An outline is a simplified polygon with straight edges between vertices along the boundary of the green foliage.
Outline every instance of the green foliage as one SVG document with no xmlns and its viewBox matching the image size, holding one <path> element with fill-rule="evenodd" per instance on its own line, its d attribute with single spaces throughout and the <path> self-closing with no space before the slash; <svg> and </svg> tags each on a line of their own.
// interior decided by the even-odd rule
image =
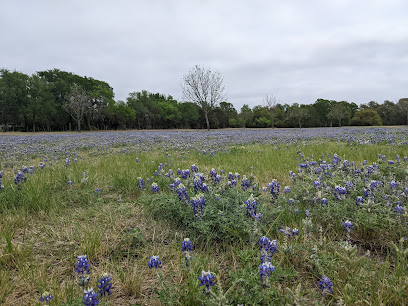
<svg viewBox="0 0 408 306">
<path fill-rule="evenodd" d="M 362 126 L 381 126 L 382 122 L 380 117 L 376 111 L 371 109 L 366 109 L 358 111 L 357 111 L 351 121 L 352 126 L 353 125 Z"/>
</svg>

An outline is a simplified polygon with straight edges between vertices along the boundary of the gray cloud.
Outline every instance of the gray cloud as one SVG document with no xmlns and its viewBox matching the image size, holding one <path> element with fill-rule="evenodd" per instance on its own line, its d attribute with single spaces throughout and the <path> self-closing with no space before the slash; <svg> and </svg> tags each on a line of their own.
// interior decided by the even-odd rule
<svg viewBox="0 0 408 306">
<path fill-rule="evenodd" d="M 229 100 L 238 110 L 244 103 L 254 106 L 261 103 L 266 94 L 274 94 L 281 103 L 312 103 L 318 98 L 354 101 L 359 104 L 373 100 L 380 101 L 408 96 L 408 22 L 406 18 L 408 4 L 405 0 L 379 1 L 266 1 L 261 0 L 245 1 L 177 1 L 173 0 L 105 1 L 20 0 L 16 1 L 3 1 L 0 13 L 0 66 L 28 73 L 48 69 L 57 68 L 107 81 L 114 88 L 117 99 L 125 100 L 129 92 L 144 90 L 172 95 L 181 101 L 180 79 L 194 64 L 207 65 L 223 74 Z"/>
</svg>

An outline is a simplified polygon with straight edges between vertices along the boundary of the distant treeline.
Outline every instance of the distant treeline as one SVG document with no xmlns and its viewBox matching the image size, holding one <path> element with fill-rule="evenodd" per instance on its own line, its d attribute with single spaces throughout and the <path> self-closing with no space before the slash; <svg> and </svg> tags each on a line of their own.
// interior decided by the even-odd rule
<svg viewBox="0 0 408 306">
<path fill-rule="evenodd" d="M 38 72 L 30 76 L 20 72 L 3 69 L 0 72 L 0 129 L 4 131 L 49 131 L 119 129 L 172 129 L 176 128 L 197 129 L 206 127 L 205 117 L 201 108 L 196 104 L 189 102 L 179 102 L 169 95 L 144 91 L 130 93 L 126 101 L 114 100 L 113 88 L 106 82 L 55 69 Z M 252 108 L 245 104 L 238 112 L 231 103 L 223 102 L 211 110 L 209 117 L 211 128 L 246 127 L 254 128 L 277 127 L 322 127 L 352 125 L 407 125 L 408 109 L 408 98 L 401 99 L 397 102 L 385 101 L 381 104 L 373 101 L 359 106 L 352 102 L 320 99 L 309 105 L 289 104 L 280 104 L 273 100 L 266 98 L 261 104 Z"/>
</svg>

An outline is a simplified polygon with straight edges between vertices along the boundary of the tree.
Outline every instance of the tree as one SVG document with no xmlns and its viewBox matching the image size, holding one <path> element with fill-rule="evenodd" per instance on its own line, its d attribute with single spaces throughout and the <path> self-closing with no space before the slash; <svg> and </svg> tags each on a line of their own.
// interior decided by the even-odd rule
<svg viewBox="0 0 408 306">
<path fill-rule="evenodd" d="M 383 124 L 379 115 L 375 110 L 371 109 L 362 109 L 364 110 L 357 111 L 353 117 L 351 121 L 352 125 L 373 126 L 380 126 Z"/>
<path fill-rule="evenodd" d="M 223 78 L 220 73 L 210 71 L 212 70 L 197 65 L 189 71 L 183 78 L 182 83 L 182 89 L 184 98 L 190 102 L 193 102 L 200 106 L 204 113 L 207 129 L 210 130 L 210 125 L 208 117 L 209 112 L 215 108 L 220 102 L 225 100 L 225 88 L 223 84 Z"/>
<path fill-rule="evenodd" d="M 407 120 L 406 123 L 408 126 L 408 98 L 401 98 L 400 100 L 399 98 L 398 105 L 399 107 L 406 116 Z"/>
<path fill-rule="evenodd" d="M 310 116 L 310 115 L 307 108 L 301 106 L 296 103 L 295 102 L 291 108 L 290 107 L 289 114 L 289 118 L 292 118 L 296 120 L 299 126 L 299 128 L 302 128 L 302 122 Z"/>
<path fill-rule="evenodd" d="M 275 126 L 275 121 L 276 113 L 278 110 L 277 105 L 277 101 L 275 96 L 271 95 L 272 96 L 266 95 L 264 102 L 265 106 L 268 108 L 271 115 L 271 120 L 272 128 L 276 127 Z"/>
<path fill-rule="evenodd" d="M 345 119 L 349 120 L 349 119 L 351 115 L 351 111 L 349 106 L 347 102 L 336 102 L 332 107 L 330 111 L 327 115 L 327 117 L 334 120 L 338 120 L 339 126 L 340 127 L 341 127 L 341 123 L 343 119 Z"/>
<path fill-rule="evenodd" d="M 71 89 L 68 95 L 64 104 L 63 103 L 63 108 L 68 112 L 77 123 L 78 132 L 82 131 L 81 130 L 81 121 L 85 113 L 91 105 L 91 101 L 92 99 L 90 95 L 79 85 L 74 83 L 71 87 Z"/>
</svg>

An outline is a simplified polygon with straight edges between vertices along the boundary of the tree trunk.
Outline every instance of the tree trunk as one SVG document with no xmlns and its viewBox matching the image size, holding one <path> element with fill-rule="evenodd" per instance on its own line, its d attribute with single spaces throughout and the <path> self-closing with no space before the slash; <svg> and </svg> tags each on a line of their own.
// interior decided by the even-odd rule
<svg viewBox="0 0 408 306">
<path fill-rule="evenodd" d="M 341 127 L 341 119 L 339 119 L 339 127 Z"/>
<path fill-rule="evenodd" d="M 205 113 L 206 124 L 207 126 L 207 130 L 210 131 L 210 125 L 208 117 L 208 111 L 203 112 Z"/>
<path fill-rule="evenodd" d="M 301 125 L 301 120 L 298 120 L 300 130 L 302 128 Z"/>
<path fill-rule="evenodd" d="M 81 122 L 80 118 L 77 118 L 77 126 L 78 132 L 81 132 L 81 123 L 80 120 Z"/>
</svg>

